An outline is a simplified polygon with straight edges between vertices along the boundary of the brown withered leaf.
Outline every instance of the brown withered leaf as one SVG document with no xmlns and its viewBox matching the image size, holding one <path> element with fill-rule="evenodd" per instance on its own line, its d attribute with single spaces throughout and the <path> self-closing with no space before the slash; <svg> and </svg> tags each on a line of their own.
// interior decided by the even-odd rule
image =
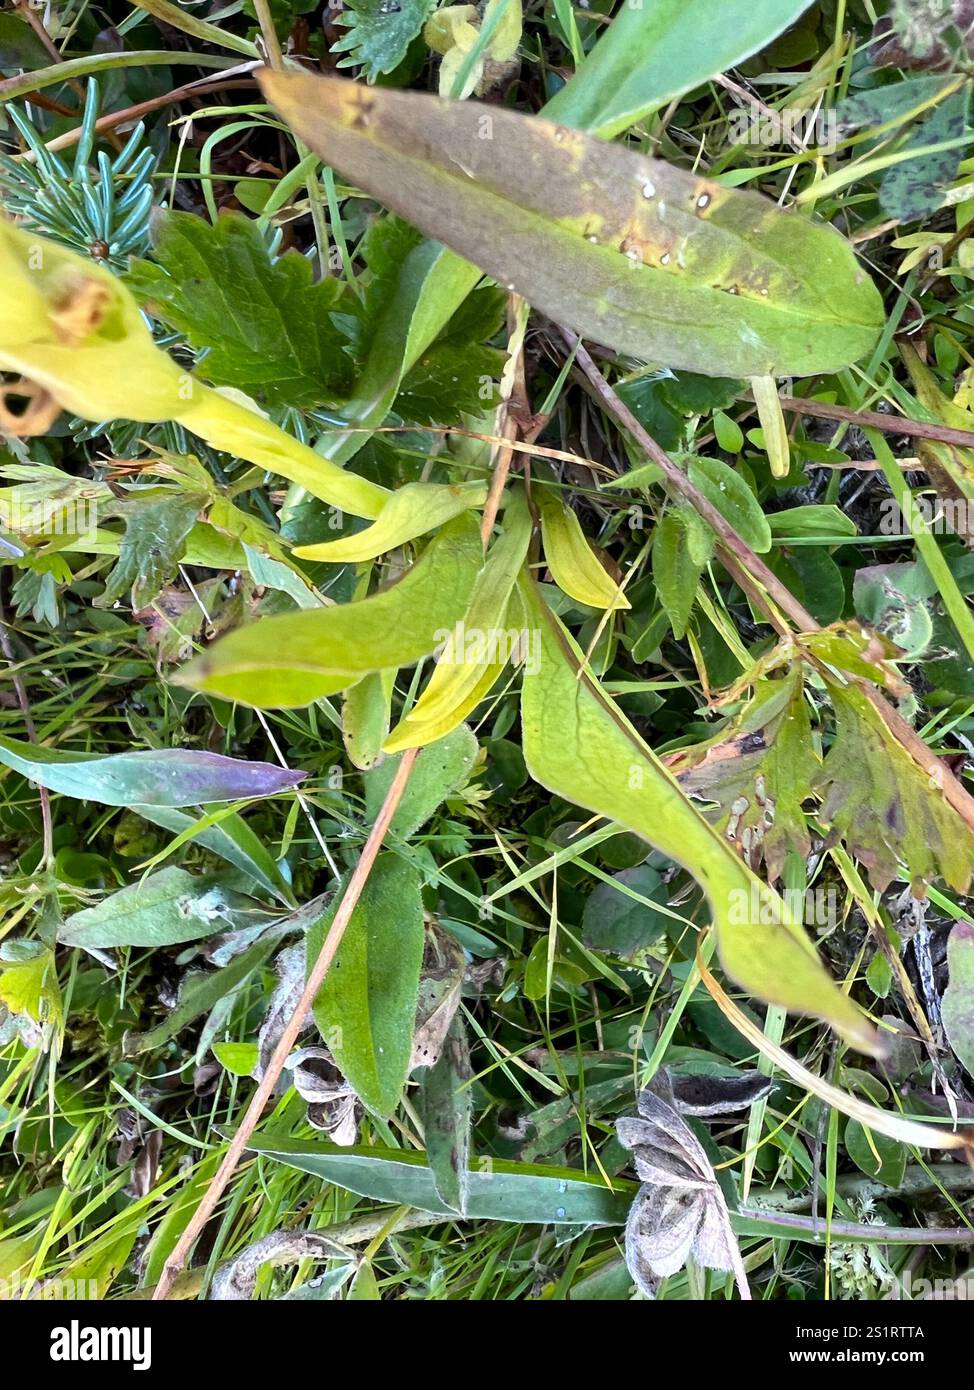
<svg viewBox="0 0 974 1390">
<path fill-rule="evenodd" d="M 707 818 L 736 846 L 750 868 L 759 869 L 763 859 L 770 882 L 779 877 L 789 848 L 805 858 L 810 850 L 810 839 L 802 804 L 820 767 L 814 749 L 800 671 L 796 669 L 784 679 L 758 681 L 753 696 L 727 729 L 706 743 L 678 750 L 668 762 L 686 792 L 716 805 Z"/>
<path fill-rule="evenodd" d="M 974 863 L 974 835 L 964 821 L 952 810 L 935 778 L 926 774 L 890 733 L 867 698 L 854 687 L 828 683 L 836 719 L 836 735 L 817 780 L 815 790 L 825 795 L 820 816 L 834 840 L 840 840 L 865 866 L 873 885 L 881 892 L 894 879 L 902 876 L 901 865 L 917 897 L 923 897 L 926 885 L 940 877 L 957 892 L 966 893 Z"/>
<path fill-rule="evenodd" d="M 627 1266 L 640 1291 L 653 1298 L 660 1280 L 681 1270 L 692 1256 L 701 1266 L 734 1273 L 742 1299 L 750 1299 L 750 1292 L 724 1196 L 704 1148 L 681 1117 L 670 1077 L 665 1071 L 658 1074 L 651 1087 L 641 1091 L 637 1102 L 638 1116 L 619 1119 L 615 1125 L 620 1142 L 634 1153 L 636 1172 L 643 1183 L 630 1209 L 626 1227 L 625 1246 Z M 749 1104 L 768 1089 L 745 1078 L 743 1084 L 731 1085 L 726 1099 L 719 1094 L 719 1080 L 716 1089 L 705 1098 L 703 1113 L 714 1114 Z"/>
<path fill-rule="evenodd" d="M 351 1264 L 355 1258 L 353 1253 L 324 1235 L 312 1232 L 280 1230 L 272 1233 L 248 1247 L 233 1259 L 219 1268 L 212 1282 L 209 1297 L 211 1301 L 248 1301 L 253 1295 L 260 1270 L 264 1265 L 285 1266 L 309 1259 L 319 1261 L 331 1258 L 340 1258 Z"/>
<path fill-rule="evenodd" d="M 346 1148 L 356 1143 L 363 1109 L 357 1094 L 338 1068 L 330 1052 L 325 1047 L 307 1047 L 293 1052 L 284 1064 L 291 1073 L 295 1090 L 308 1104 L 307 1118 L 312 1127 L 327 1134 L 333 1143 Z"/>
<path fill-rule="evenodd" d="M 410 1072 L 419 1067 L 431 1067 L 436 1064 L 460 1000 L 466 962 L 463 950 L 455 938 L 444 931 L 433 921 L 426 920 L 424 953 L 417 1004 L 415 1029 L 409 1068 Z"/>
</svg>

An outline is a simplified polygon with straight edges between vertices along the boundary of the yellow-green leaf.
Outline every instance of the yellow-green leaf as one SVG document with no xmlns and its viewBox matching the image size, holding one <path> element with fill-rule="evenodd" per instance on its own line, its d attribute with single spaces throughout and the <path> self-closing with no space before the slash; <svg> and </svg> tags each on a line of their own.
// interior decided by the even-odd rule
<svg viewBox="0 0 974 1390">
<path fill-rule="evenodd" d="M 872 349 L 882 324 L 882 300 L 845 240 L 833 228 L 782 210 L 758 194 L 732 189 L 577 131 L 497 106 L 450 102 L 424 94 L 361 86 L 338 78 L 261 70 L 260 79 L 265 95 L 305 142 L 335 168 L 431 236 L 445 243 L 550 317 L 603 344 L 671 367 L 724 376 L 804 375 L 839 370 Z"/>
<path fill-rule="evenodd" d="M 276 426 L 239 393 L 213 390 L 182 369 L 155 344 L 131 291 L 98 263 L 0 219 L 0 276 L 5 290 L 0 297 L 0 366 L 42 386 L 61 407 L 87 420 L 177 421 L 215 447 L 283 476 L 352 515 L 376 518 L 389 496 L 387 490 L 326 460 Z"/>
<path fill-rule="evenodd" d="M 500 675 L 520 636 L 521 604 L 512 592 L 530 540 L 532 523 L 523 492 L 514 493 L 505 513 L 505 530 L 492 547 L 474 585 L 470 605 L 460 628 L 455 628 L 441 650 L 433 675 L 419 700 L 385 742 L 385 751 L 396 752 L 437 740 L 457 726 L 488 692 Z"/>
<path fill-rule="evenodd" d="M 797 1013 L 808 1014 L 827 1020 L 851 1045 L 870 1053 L 878 1052 L 875 1034 L 862 1013 L 830 978 L 802 927 L 791 918 L 785 901 L 753 873 L 688 800 L 679 785 L 590 675 L 579 670 L 583 656 L 564 628 L 542 601 L 533 585 L 524 581 L 521 587 L 529 622 L 540 630 L 540 660 L 536 674 L 525 673 L 522 700 L 523 748 L 530 773 L 556 795 L 609 819 L 642 836 L 694 875 L 709 899 L 721 961 L 728 974 L 749 992 Z"/>
<path fill-rule="evenodd" d="M 570 597 L 587 606 L 603 609 L 629 609 L 630 603 L 595 555 L 573 510 L 548 488 L 539 488 L 535 494 L 539 508 L 545 556 L 549 569 L 559 587 Z"/>
<path fill-rule="evenodd" d="M 296 548 L 294 553 L 297 558 L 334 563 L 361 562 L 374 558 L 435 529 L 463 511 L 484 505 L 487 493 L 486 484 L 477 482 L 454 485 L 447 485 L 417 482 L 407 484 L 393 493 L 372 525 L 354 534 L 331 541 Z"/>
<path fill-rule="evenodd" d="M 409 665 L 430 653 L 466 611 L 474 581 L 483 562 L 478 526 L 467 512 L 446 525 L 407 574 L 396 584 L 355 602 L 261 619 L 228 635 L 178 674 L 178 683 L 261 708 L 297 708 L 348 687 L 366 674 Z"/>
<path fill-rule="evenodd" d="M 353 765 L 363 771 L 371 768 L 381 753 L 384 741 L 389 731 L 391 701 L 395 671 L 369 673 L 347 691 L 342 708 L 342 733 L 347 754 Z"/>
</svg>

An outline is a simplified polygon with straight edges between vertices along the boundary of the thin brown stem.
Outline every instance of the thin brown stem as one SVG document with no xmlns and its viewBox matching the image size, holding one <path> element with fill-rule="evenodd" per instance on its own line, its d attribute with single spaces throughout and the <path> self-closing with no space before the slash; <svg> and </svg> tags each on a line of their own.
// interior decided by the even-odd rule
<svg viewBox="0 0 974 1390">
<path fill-rule="evenodd" d="M 714 531 L 718 540 L 721 562 L 731 576 L 758 605 L 781 636 L 793 636 L 788 621 L 801 633 L 821 632 L 820 625 L 717 510 L 697 489 L 650 435 L 621 400 L 573 333 L 563 335 L 572 348 L 577 347 L 576 362 L 605 408 L 659 467 L 669 489 L 691 504 Z M 869 680 L 856 680 L 852 682 L 870 703 L 892 736 L 942 791 L 946 800 L 970 828 L 974 830 L 974 801 L 943 760 L 939 759 Z M 879 417 L 887 424 L 887 417 Z"/>
<path fill-rule="evenodd" d="M 261 32 L 263 44 L 267 55 L 269 66 L 273 69 L 279 71 L 283 69 L 283 57 L 281 47 L 273 21 L 268 0 L 254 0 L 255 10 Z"/>
<path fill-rule="evenodd" d="M 878 429 L 886 434 L 896 434 L 953 444 L 963 447 L 974 448 L 974 432 L 925 421 L 917 421 L 899 416 L 872 411 L 856 411 L 845 407 L 781 395 L 780 399 L 783 410 L 793 413 Z"/>
<path fill-rule="evenodd" d="M 153 1296 L 154 1301 L 166 1299 L 178 1274 L 186 1262 L 199 1236 L 212 1216 L 247 1147 L 248 1142 L 261 1118 L 286 1062 L 332 964 L 405 788 L 419 750 L 414 748 L 404 753 L 377 818 L 370 832 L 302 994 L 287 1024 L 218 1170 L 186 1228 L 166 1262 Z"/>
</svg>

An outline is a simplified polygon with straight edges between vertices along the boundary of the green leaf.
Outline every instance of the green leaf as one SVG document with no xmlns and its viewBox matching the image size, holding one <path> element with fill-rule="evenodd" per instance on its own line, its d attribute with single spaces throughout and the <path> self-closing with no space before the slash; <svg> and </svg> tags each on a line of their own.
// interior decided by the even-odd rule
<svg viewBox="0 0 974 1390">
<path fill-rule="evenodd" d="M 929 883 L 940 877 L 955 891 L 966 893 L 974 863 L 974 834 L 946 801 L 942 791 L 892 736 L 867 698 L 855 687 L 826 682 L 836 716 L 836 735 L 817 780 L 816 789 L 825 796 L 820 818 L 866 866 L 872 884 L 880 891 L 901 874 L 901 864 L 914 884 Z"/>
<path fill-rule="evenodd" d="M 338 22 L 349 30 L 332 44 L 332 51 L 347 54 L 337 63 L 341 69 L 360 65 L 368 81 L 372 83 L 380 76 L 392 72 L 404 59 L 410 44 L 418 35 L 435 5 L 435 0 L 399 0 L 391 7 L 386 0 L 348 0 Z"/>
<path fill-rule="evenodd" d="M 473 292 L 450 319 L 445 329 L 419 357 L 402 379 L 396 401 L 397 412 L 414 424 L 427 425 L 462 424 L 464 415 L 481 415 L 497 404 L 499 397 L 498 383 L 507 360 L 504 351 L 483 344 L 500 330 L 504 320 L 505 295 L 494 287 L 485 286 Z"/>
<path fill-rule="evenodd" d="M 366 674 L 408 665 L 431 653 L 465 613 L 472 587 L 483 560 L 478 528 L 469 514 L 463 514 L 445 526 L 406 575 L 395 584 L 360 601 L 262 619 L 228 635 L 174 677 L 178 683 L 261 708 L 296 708 L 344 689 Z"/>
<path fill-rule="evenodd" d="M 956 174 L 963 149 L 954 148 L 923 154 L 890 167 L 883 176 L 879 200 L 885 215 L 904 221 L 910 221 L 931 216 L 940 208 L 948 186 Z M 916 129 L 902 150 L 920 150 L 932 145 L 949 142 L 963 137 L 967 126 L 970 97 L 969 89 L 965 86 L 938 104 Z"/>
<path fill-rule="evenodd" d="M 845 1126 L 845 1146 L 849 1156 L 864 1174 L 890 1188 L 895 1189 L 902 1187 L 909 1151 L 904 1144 L 887 1136 L 869 1131 L 857 1120 L 850 1119 Z"/>
<path fill-rule="evenodd" d="M 462 1216 L 466 1215 L 469 1190 L 469 1163 L 472 1105 L 471 1068 L 465 1030 L 459 1017 L 455 1016 L 451 1022 L 440 1056 L 432 1067 L 421 1069 L 419 1106 L 428 1158 L 437 1194 L 446 1205 Z"/>
<path fill-rule="evenodd" d="M 276 260 L 269 253 L 258 223 L 238 213 L 222 214 L 215 225 L 193 213 L 166 211 L 155 224 L 153 260 L 135 260 L 126 279 L 136 296 L 161 318 L 184 335 L 202 356 L 200 374 L 218 385 L 232 386 L 262 400 L 269 406 L 302 409 L 334 400 L 348 385 L 346 339 L 332 321 L 332 314 L 345 307 L 347 292 L 341 280 L 327 276 L 314 283 L 312 262 L 293 250 Z"/>
<path fill-rule="evenodd" d="M 948 943 L 949 982 L 942 1001 L 942 1018 L 950 1046 L 969 1074 L 974 1078 L 974 926 L 963 918 L 953 925 Z"/>
<path fill-rule="evenodd" d="M 694 485 L 733 527 L 744 542 L 758 554 L 770 550 L 772 539 L 769 524 L 754 493 L 742 477 L 723 461 L 692 455 L 679 456 L 686 461 L 689 479 Z"/>
<path fill-rule="evenodd" d="M 5 69 L 12 68 L 29 72 L 43 67 L 50 62 L 50 54 L 28 22 L 21 18 L 22 12 L 0 14 L 0 67 Z"/>
<path fill-rule="evenodd" d="M 478 482 L 450 485 L 416 482 L 406 484 L 393 493 L 374 523 L 363 530 L 335 540 L 296 548 L 294 554 L 297 558 L 330 563 L 362 562 L 386 553 L 407 542 L 432 531 L 467 510 L 482 506 L 486 500 L 487 485 Z"/>
<path fill-rule="evenodd" d="M 353 913 L 335 960 L 314 1004 L 315 1020 L 344 1075 L 370 1110 L 387 1118 L 399 1104 L 409 1067 L 424 946 L 424 920 L 420 878 L 413 866 L 390 852 L 378 857 Z M 337 893 L 333 909 L 307 935 L 308 966 L 316 959 L 343 894 Z"/>
<path fill-rule="evenodd" d="M 545 114 L 566 125 L 589 130 L 607 140 L 720 73 L 724 73 L 767 46 L 808 8 L 811 0 L 723 0 L 718 4 L 696 5 L 690 12 L 684 0 L 648 0 L 642 4 L 624 4 L 583 65 L 547 106 Z"/>
<path fill-rule="evenodd" d="M 678 641 L 685 635 L 695 598 L 696 590 L 704 565 L 693 556 L 688 540 L 688 530 L 680 511 L 671 509 L 666 512 L 655 529 L 652 550 L 652 572 L 660 600 L 670 620 L 674 636 Z"/>
<path fill-rule="evenodd" d="M 882 301 L 847 244 L 834 229 L 782 211 L 759 195 L 729 189 L 624 148 L 497 106 L 445 102 L 425 94 L 363 87 L 337 79 L 261 70 L 262 89 L 298 135 L 329 163 L 431 236 L 436 236 L 550 317 L 604 344 L 673 367 L 726 376 L 800 375 L 837 370 L 870 351 L 882 326 Z"/>
<path fill-rule="evenodd" d="M 864 567 L 856 571 L 853 586 L 853 597 L 856 615 L 896 645 L 911 660 L 917 660 L 931 643 L 933 636 L 933 620 L 930 603 L 936 592 L 936 587 L 924 567 L 915 563 L 897 563 Z"/>
<path fill-rule="evenodd" d="M 623 1225 L 635 1190 L 632 1183 L 616 1179 L 616 1191 L 607 1188 L 601 1178 L 585 1176 L 575 1170 L 515 1163 L 494 1159 L 487 1170 L 471 1169 L 466 1212 L 468 1220 L 494 1220 L 551 1225 Z M 389 1202 L 454 1217 L 456 1213 L 437 1193 L 434 1177 L 423 1155 L 409 1150 L 342 1148 L 323 1143 L 304 1142 L 257 1134 L 247 1143 L 250 1150 L 374 1200 Z"/>
<path fill-rule="evenodd" d="M 465 784 L 480 752 L 477 739 L 464 724 L 450 733 L 425 747 L 420 752 L 390 825 L 390 832 L 405 840 L 410 839 L 431 817 L 445 799 Z M 375 821 L 401 760 L 401 754 L 386 758 L 364 777 L 366 819 Z"/>
<path fill-rule="evenodd" d="M 381 754 L 384 741 L 389 731 L 391 699 L 394 685 L 394 673 L 379 672 L 368 674 L 346 692 L 342 708 L 342 733 L 347 754 L 354 766 L 365 771 L 373 767 Z"/>
<path fill-rule="evenodd" d="M 350 399 L 342 405 L 342 417 L 352 429 L 328 431 L 316 444 L 317 453 L 336 464 L 346 463 L 367 442 L 369 430 L 382 426 L 405 379 L 424 352 L 434 344 L 481 277 L 480 271 L 437 242 L 420 242 L 382 274 L 388 293 L 372 330 L 366 360 Z M 384 219 L 378 224 L 383 230 L 402 226 L 397 219 Z M 382 237 L 371 237 L 370 248 L 381 243 Z"/>
<path fill-rule="evenodd" d="M 587 947 L 629 959 L 655 942 L 666 930 L 667 918 L 654 904 L 667 907 L 669 892 L 656 869 L 645 863 L 613 874 L 611 882 L 599 882 L 586 900 L 582 920 L 583 940 Z"/>
<path fill-rule="evenodd" d="M 113 806 L 176 807 L 275 795 L 291 790 L 307 775 L 303 772 L 294 772 L 264 763 L 243 761 L 204 751 L 185 749 L 148 750 L 106 755 L 96 755 L 52 748 L 0 737 L 0 762 L 37 784 L 60 794 Z"/>
<path fill-rule="evenodd" d="M 130 599 L 134 609 L 145 607 L 157 596 L 165 583 L 174 575 L 204 499 L 199 496 L 180 494 L 138 503 L 127 515 L 126 530 L 120 544 L 118 560 L 107 578 L 104 592 L 94 601 L 96 607 L 110 607 L 121 598 Z"/>
<path fill-rule="evenodd" d="M 721 961 L 728 974 L 749 992 L 792 1011 L 822 1017 L 855 1047 L 875 1052 L 875 1035 L 856 1005 L 832 982 L 801 926 L 791 918 L 785 903 L 743 863 L 727 840 L 708 824 L 687 798 L 670 771 L 664 767 L 598 685 L 581 667 L 582 653 L 527 580 L 521 588 L 529 619 L 541 632 L 541 657 L 536 673 L 525 672 L 522 697 L 523 752 L 532 776 L 549 790 L 644 837 L 661 852 L 683 866 L 699 881 L 709 900 Z"/>
<path fill-rule="evenodd" d="M 797 507 L 785 508 L 767 515 L 766 519 L 774 538 L 821 538 L 825 540 L 856 536 L 858 531 L 855 521 L 834 504 L 808 503 Z"/>
<path fill-rule="evenodd" d="M 60 944 L 95 949 L 127 946 L 156 948 L 201 939 L 227 929 L 232 922 L 234 896 L 212 878 L 202 878 L 177 867 L 168 867 L 136 884 L 126 887 L 111 895 L 95 907 L 78 912 L 66 919 L 59 933 Z"/>
<path fill-rule="evenodd" d="M 259 1052 L 258 1044 L 254 1042 L 216 1042 L 212 1049 L 214 1055 L 223 1067 L 233 1075 L 241 1077 L 250 1077 L 258 1064 Z"/>
<path fill-rule="evenodd" d="M 218 822 L 208 826 L 202 825 L 203 817 L 198 818 L 174 808 L 133 803 L 131 809 L 140 816 L 179 835 L 191 830 L 193 842 L 234 865 L 274 897 L 286 903 L 293 902 L 290 888 L 263 842 L 242 817 L 235 813 L 221 815 Z M 202 828 L 193 831 L 198 824 Z"/>
</svg>

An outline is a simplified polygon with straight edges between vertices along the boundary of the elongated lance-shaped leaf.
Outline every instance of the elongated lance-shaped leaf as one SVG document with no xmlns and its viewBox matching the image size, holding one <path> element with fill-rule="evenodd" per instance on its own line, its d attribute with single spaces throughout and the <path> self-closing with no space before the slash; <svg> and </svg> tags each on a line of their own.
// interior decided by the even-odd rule
<svg viewBox="0 0 974 1390">
<path fill-rule="evenodd" d="M 722 965 L 737 983 L 765 1001 L 828 1021 L 850 1044 L 865 1052 L 878 1053 L 876 1035 L 863 1014 L 829 976 L 801 926 L 793 920 L 783 899 L 754 874 L 693 806 L 675 780 L 588 673 L 580 670 L 583 655 L 528 579 L 520 584 L 528 619 L 540 632 L 540 659 L 534 672 L 525 671 L 522 699 L 523 748 L 528 768 L 537 781 L 568 801 L 605 816 L 640 835 L 695 876 L 708 897 Z"/>
<path fill-rule="evenodd" d="M 746 377 L 832 372 L 854 361 L 873 347 L 883 319 L 880 297 L 843 238 L 835 230 L 783 211 L 760 195 L 730 189 L 623 148 L 535 117 L 471 102 L 453 103 L 424 94 L 372 88 L 338 79 L 262 70 L 260 78 L 265 94 L 304 142 L 345 175 L 428 234 L 441 240 L 552 318 L 593 339 L 642 358 L 711 375 Z"/>
<path fill-rule="evenodd" d="M 279 428 L 257 410 L 196 380 L 156 346 L 131 291 L 103 267 L 53 242 L 21 230 L 0 217 L 0 368 L 13 371 L 44 388 L 60 406 L 84 419 L 98 421 L 128 419 L 145 423 L 176 420 L 215 447 L 290 479 L 318 497 L 354 515 L 376 518 L 390 495 L 383 488 L 326 460 Z"/>
<path fill-rule="evenodd" d="M 489 551 L 485 564 L 474 584 L 469 609 L 440 652 L 434 673 L 418 702 L 385 741 L 385 752 L 396 752 L 435 741 L 457 727 L 497 681 L 520 635 L 520 600 L 512 602 L 513 590 L 531 538 L 532 523 L 523 491 L 514 492 L 505 512 L 504 530 Z"/>
<path fill-rule="evenodd" d="M 421 877 L 413 866 L 391 852 L 377 858 L 329 972 L 314 1003 L 314 1017 L 343 1074 L 369 1108 L 383 1116 L 390 1116 L 399 1102 L 409 1070 L 424 945 L 424 925 Z M 329 912 L 309 931 L 307 949 L 309 971 L 317 957 L 343 895 L 338 893 Z"/>
<path fill-rule="evenodd" d="M 478 525 L 469 513 L 463 513 L 441 530 L 409 572 L 395 584 L 360 601 L 262 619 L 230 634 L 176 675 L 176 682 L 260 708 L 295 708 L 346 688 L 366 674 L 411 664 L 432 652 L 465 613 L 474 582 L 483 561 Z"/>
<path fill-rule="evenodd" d="M 623 4 L 579 70 L 554 96 L 544 111 L 550 118 L 608 139 L 640 121 L 672 100 L 738 65 L 744 58 L 765 48 L 809 7 L 809 0 L 654 0 L 641 4 Z"/>
<path fill-rule="evenodd" d="M 588 606 L 604 609 L 629 609 L 630 603 L 595 555 L 574 512 L 551 489 L 541 488 L 537 493 L 546 562 L 556 583 L 567 595 Z"/>
<path fill-rule="evenodd" d="M 486 484 L 477 482 L 452 485 L 418 482 L 405 485 L 392 494 L 374 524 L 350 536 L 297 548 L 294 553 L 298 558 L 333 563 L 362 562 L 386 553 L 405 543 L 429 532 L 466 510 L 483 505 L 487 494 Z"/>
<path fill-rule="evenodd" d="M 265 763 L 243 761 L 200 750 L 184 749 L 144 750 L 102 755 L 65 750 L 0 737 L 0 762 L 48 790 L 68 796 L 114 806 L 178 807 L 272 795 L 291 790 L 307 775 Z"/>
</svg>

